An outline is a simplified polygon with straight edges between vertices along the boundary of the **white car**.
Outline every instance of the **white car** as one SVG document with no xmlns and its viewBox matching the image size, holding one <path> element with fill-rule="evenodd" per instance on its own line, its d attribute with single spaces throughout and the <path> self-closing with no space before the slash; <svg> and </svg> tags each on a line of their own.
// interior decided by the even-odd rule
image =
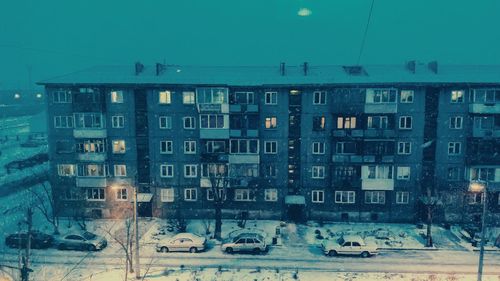
<svg viewBox="0 0 500 281">
<path fill-rule="evenodd" d="M 256 254 L 267 251 L 267 245 L 265 239 L 265 237 L 259 234 L 255 233 L 241 233 L 235 237 L 226 239 L 221 246 L 221 250 L 226 253 L 241 252 L 251 252 Z"/>
<path fill-rule="evenodd" d="M 333 239 L 331 240 L 327 239 L 323 240 L 321 246 L 323 251 L 325 255 L 331 256 L 342 255 L 359 255 L 365 258 L 374 255 L 378 254 L 377 244 L 373 243 L 366 243 L 362 237 L 355 235 L 350 235 L 348 236 L 344 236 L 337 239 Z"/>
<path fill-rule="evenodd" d="M 156 246 L 157 252 L 189 252 L 194 253 L 205 250 L 206 246 L 206 238 L 190 233 L 179 233 L 172 237 L 161 239 Z"/>
</svg>

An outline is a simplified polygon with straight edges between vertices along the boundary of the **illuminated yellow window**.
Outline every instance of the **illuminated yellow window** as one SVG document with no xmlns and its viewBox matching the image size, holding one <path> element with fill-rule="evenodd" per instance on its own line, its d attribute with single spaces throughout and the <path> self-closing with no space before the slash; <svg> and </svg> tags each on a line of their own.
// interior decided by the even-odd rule
<svg viewBox="0 0 500 281">
<path fill-rule="evenodd" d="M 171 91 L 160 91 L 159 94 L 159 103 L 162 104 L 171 104 Z"/>
</svg>

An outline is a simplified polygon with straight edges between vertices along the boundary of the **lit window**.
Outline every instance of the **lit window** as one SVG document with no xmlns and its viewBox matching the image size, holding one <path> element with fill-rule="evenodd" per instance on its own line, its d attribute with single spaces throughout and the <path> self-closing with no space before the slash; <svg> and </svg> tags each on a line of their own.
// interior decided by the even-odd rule
<svg viewBox="0 0 500 281">
<path fill-rule="evenodd" d="M 412 90 L 402 90 L 400 93 L 400 102 L 403 103 L 413 103 L 414 97 L 414 91 Z"/>
<path fill-rule="evenodd" d="M 266 154 L 276 154 L 277 152 L 277 141 L 265 141 L 264 144 L 265 151 L 263 152 Z"/>
<path fill-rule="evenodd" d="M 408 204 L 409 202 L 409 192 L 396 192 L 396 203 L 399 204 Z"/>
<path fill-rule="evenodd" d="M 461 142 L 449 142 L 448 145 L 448 155 L 457 155 L 461 153 Z"/>
<path fill-rule="evenodd" d="M 195 104 L 195 92 L 189 91 L 184 91 L 183 94 L 183 104 Z"/>
<path fill-rule="evenodd" d="M 111 91 L 111 103 L 123 103 L 124 98 L 123 97 L 123 91 Z"/>
<path fill-rule="evenodd" d="M 114 165 L 114 173 L 115 177 L 123 177 L 127 175 L 126 166 L 126 165 L 121 164 L 119 165 Z"/>
<path fill-rule="evenodd" d="M 397 169 L 397 179 L 400 180 L 409 180 L 410 178 L 411 172 L 410 172 L 411 170 L 409 166 L 398 166 Z"/>
<path fill-rule="evenodd" d="M 356 127 L 356 117 L 350 116 L 352 117 L 338 117 L 337 120 L 337 128 L 340 129 L 355 129 Z"/>
<path fill-rule="evenodd" d="M 112 152 L 115 154 L 122 154 L 126 152 L 126 148 L 125 141 L 123 140 L 113 140 L 112 143 Z"/>
<path fill-rule="evenodd" d="M 336 191 L 335 194 L 335 203 L 344 204 L 354 204 L 355 202 L 355 192 L 353 191 Z"/>
<path fill-rule="evenodd" d="M 184 189 L 184 200 L 187 201 L 196 201 L 197 199 L 197 189 L 193 188 L 188 188 Z"/>
<path fill-rule="evenodd" d="M 264 193 L 264 197 L 265 201 L 269 201 L 273 202 L 277 201 L 278 193 L 277 189 L 265 189 Z"/>
<path fill-rule="evenodd" d="M 159 94 L 159 103 L 162 104 L 171 104 L 171 91 L 160 91 Z"/>
<path fill-rule="evenodd" d="M 455 90 L 451 91 L 451 103 L 463 103 L 464 99 L 464 90 Z"/>
<path fill-rule="evenodd" d="M 324 191 L 322 190 L 312 190 L 311 195 L 312 198 L 311 199 L 312 203 L 324 203 Z"/>
<path fill-rule="evenodd" d="M 399 120 L 399 129 L 412 129 L 412 116 L 401 116 Z"/>
<path fill-rule="evenodd" d="M 315 91 L 313 94 L 313 104 L 318 105 L 322 105 L 326 104 L 326 91 Z"/>
<path fill-rule="evenodd" d="M 265 128 L 268 129 L 273 129 L 277 128 L 277 118 L 275 117 L 266 117 L 265 120 Z"/>
<path fill-rule="evenodd" d="M 323 116 L 313 116 L 313 131 L 321 131 L 325 130 L 326 122 L 326 118 Z"/>
<path fill-rule="evenodd" d="M 122 115 L 114 115 L 116 116 L 112 116 L 112 128 L 123 128 L 124 126 L 124 116 Z"/>
<path fill-rule="evenodd" d="M 265 95 L 265 104 L 268 105 L 276 105 L 277 103 L 277 92 L 266 92 Z"/>
<path fill-rule="evenodd" d="M 163 164 L 161 165 L 160 166 L 160 175 L 161 177 L 165 177 L 170 178 L 168 177 L 173 177 L 174 171 L 174 166 L 170 164 Z"/>
<path fill-rule="evenodd" d="M 160 191 L 160 196 L 161 202 L 174 202 L 174 189 L 172 188 L 162 188 Z"/>
</svg>

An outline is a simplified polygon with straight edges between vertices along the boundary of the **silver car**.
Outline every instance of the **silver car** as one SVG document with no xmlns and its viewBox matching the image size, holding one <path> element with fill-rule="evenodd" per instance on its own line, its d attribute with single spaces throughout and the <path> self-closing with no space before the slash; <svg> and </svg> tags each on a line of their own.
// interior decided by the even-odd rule
<svg viewBox="0 0 500 281">
<path fill-rule="evenodd" d="M 163 239 L 156 245 L 156 250 L 159 252 L 189 252 L 194 253 L 205 250 L 206 246 L 206 238 L 190 233 L 180 233 L 172 237 Z"/>
<path fill-rule="evenodd" d="M 95 234 L 89 232 L 85 232 L 81 234 L 71 234 L 67 235 L 63 238 L 57 241 L 57 245 L 58 249 L 63 250 L 70 249 L 77 250 L 81 250 L 94 251 L 104 249 L 107 245 L 107 240 L 104 238 Z"/>
<path fill-rule="evenodd" d="M 256 254 L 267 251 L 267 246 L 264 236 L 254 233 L 242 233 L 233 238 L 226 240 L 221 246 L 221 250 L 226 253 L 241 252 L 251 252 Z"/>
</svg>

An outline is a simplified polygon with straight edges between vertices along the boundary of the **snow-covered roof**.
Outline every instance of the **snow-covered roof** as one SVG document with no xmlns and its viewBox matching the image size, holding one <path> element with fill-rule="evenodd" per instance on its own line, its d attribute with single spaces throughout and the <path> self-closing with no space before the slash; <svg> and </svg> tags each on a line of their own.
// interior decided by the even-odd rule
<svg viewBox="0 0 500 281">
<path fill-rule="evenodd" d="M 486 83 L 491 84 L 500 83 L 500 65 L 438 65 L 436 71 L 426 64 L 417 63 L 413 72 L 405 65 L 364 65 L 361 74 L 350 74 L 346 67 L 339 65 L 321 66 L 309 65 L 305 76 L 303 66 L 285 66 L 285 75 L 281 75 L 279 64 L 275 66 L 180 66 L 168 65 L 160 75 L 156 75 L 156 65 L 145 66 L 142 72 L 136 75 L 134 65 L 122 66 L 99 66 L 38 82 L 42 85 L 71 84 L 91 84 L 95 85 L 108 84 L 149 84 L 156 85 L 160 84 L 214 85 L 245 86 L 274 85 L 315 85 L 358 84 L 381 84 L 404 83 L 418 84 L 443 83 Z"/>
</svg>

